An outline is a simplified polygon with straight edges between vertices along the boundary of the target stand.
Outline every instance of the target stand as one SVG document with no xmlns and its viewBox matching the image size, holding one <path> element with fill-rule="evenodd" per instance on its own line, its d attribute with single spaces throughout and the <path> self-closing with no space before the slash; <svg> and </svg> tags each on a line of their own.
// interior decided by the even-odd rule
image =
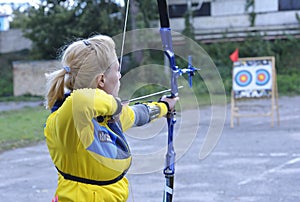
<svg viewBox="0 0 300 202">
<path fill-rule="evenodd" d="M 280 124 L 279 116 L 278 99 L 278 93 L 276 77 L 275 61 L 275 57 L 256 57 L 254 58 L 241 58 L 236 62 L 233 63 L 232 80 L 231 105 L 231 116 L 230 127 L 233 128 L 234 126 L 234 121 L 236 118 L 238 126 L 241 117 L 250 117 L 265 116 L 271 118 L 271 126 L 274 127 L 275 116 L 277 116 L 277 124 Z"/>
</svg>

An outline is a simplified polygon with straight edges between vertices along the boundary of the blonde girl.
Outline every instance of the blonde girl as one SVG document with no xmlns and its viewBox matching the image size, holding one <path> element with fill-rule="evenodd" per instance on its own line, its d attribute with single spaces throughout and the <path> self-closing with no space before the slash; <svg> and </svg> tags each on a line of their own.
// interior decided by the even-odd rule
<svg viewBox="0 0 300 202">
<path fill-rule="evenodd" d="M 125 175 L 131 164 L 131 157 L 130 150 L 123 132 L 131 127 L 144 125 L 152 120 L 166 115 L 169 110 L 173 109 L 177 99 L 164 98 L 158 102 L 139 104 L 133 106 L 123 105 L 118 98 L 121 77 L 119 64 L 112 38 L 104 35 L 97 35 L 90 38 L 73 42 L 63 51 L 61 59 L 62 68 L 52 73 L 47 75 L 46 98 L 46 107 L 52 111 L 47 120 L 44 131 L 49 152 L 58 173 L 58 182 L 56 191 L 53 201 L 67 202 L 72 201 L 81 202 L 109 202 L 126 201 L 128 197 L 128 181 Z"/>
</svg>

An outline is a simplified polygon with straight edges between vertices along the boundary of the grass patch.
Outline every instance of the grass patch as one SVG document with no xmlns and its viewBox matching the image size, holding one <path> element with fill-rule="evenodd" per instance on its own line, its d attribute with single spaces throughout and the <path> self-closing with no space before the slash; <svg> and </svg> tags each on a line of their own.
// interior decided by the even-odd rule
<svg viewBox="0 0 300 202">
<path fill-rule="evenodd" d="M 44 124 L 50 112 L 44 109 L 44 108 L 40 106 L 38 107 L 26 107 L 20 110 L 8 111 L 0 112 L 0 152 L 10 149 L 25 146 L 31 145 L 40 141 L 44 140 L 44 136 L 43 132 Z"/>
</svg>

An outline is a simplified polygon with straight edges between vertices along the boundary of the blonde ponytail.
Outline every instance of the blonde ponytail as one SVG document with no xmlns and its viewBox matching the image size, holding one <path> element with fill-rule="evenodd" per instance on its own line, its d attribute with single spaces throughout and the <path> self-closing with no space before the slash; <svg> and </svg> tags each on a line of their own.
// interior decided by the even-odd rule
<svg viewBox="0 0 300 202">
<path fill-rule="evenodd" d="M 66 71 L 62 69 L 45 75 L 46 77 L 47 82 L 46 87 L 46 98 L 45 105 L 47 109 L 51 109 L 57 100 L 62 100 L 64 97 L 64 78 Z"/>
<path fill-rule="evenodd" d="M 62 69 L 46 75 L 47 82 L 46 87 L 46 99 L 45 104 L 48 109 L 51 109 L 57 100 L 63 100 L 64 98 L 65 89 L 71 91 L 82 88 L 96 88 L 97 86 L 96 79 L 99 74 L 105 72 L 110 66 L 112 64 L 117 61 L 117 56 L 115 50 L 115 44 L 111 37 L 103 35 L 97 35 L 88 39 L 76 41 L 72 43 L 62 52 L 61 59 L 62 66 L 67 68 Z"/>
</svg>

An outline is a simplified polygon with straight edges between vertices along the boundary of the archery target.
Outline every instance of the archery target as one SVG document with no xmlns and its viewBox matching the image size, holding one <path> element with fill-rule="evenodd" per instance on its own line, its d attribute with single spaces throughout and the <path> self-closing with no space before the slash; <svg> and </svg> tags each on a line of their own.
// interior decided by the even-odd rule
<svg viewBox="0 0 300 202">
<path fill-rule="evenodd" d="M 259 86 L 263 86 L 267 84 L 268 84 L 268 83 L 270 80 L 270 75 L 268 71 L 264 69 L 260 69 L 256 71 L 256 84 Z"/>
<path fill-rule="evenodd" d="M 270 65 L 260 65 L 262 66 L 257 66 L 255 69 L 255 89 L 260 90 L 270 90 L 272 87 L 272 66 Z"/>
<path fill-rule="evenodd" d="M 252 80 L 252 76 L 250 72 L 245 70 L 241 70 L 243 71 L 238 72 L 235 77 L 235 82 L 236 82 L 238 86 L 244 87 L 249 85 L 250 84 Z"/>
<path fill-rule="evenodd" d="M 252 68 L 244 67 L 233 68 L 233 90 L 236 91 L 241 91 L 251 89 L 253 88 L 253 81 L 255 78 L 255 74 L 254 76 Z"/>
<path fill-rule="evenodd" d="M 236 91 L 244 91 L 265 90 L 270 90 L 272 87 L 272 68 L 271 64 L 266 64 L 268 65 L 258 65 L 250 66 L 244 65 L 239 67 L 235 67 L 233 70 L 233 90 Z"/>
</svg>

